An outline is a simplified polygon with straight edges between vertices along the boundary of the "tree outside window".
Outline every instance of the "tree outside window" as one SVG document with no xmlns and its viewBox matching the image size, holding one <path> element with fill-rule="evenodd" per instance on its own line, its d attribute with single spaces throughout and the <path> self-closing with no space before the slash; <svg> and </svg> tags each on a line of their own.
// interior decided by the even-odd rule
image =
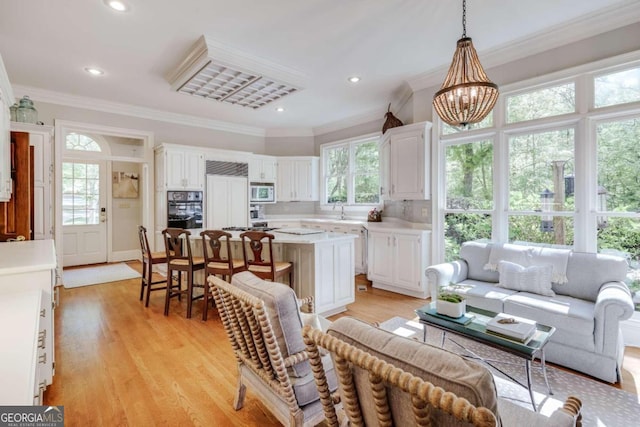
<svg viewBox="0 0 640 427">
<path fill-rule="evenodd" d="M 378 138 L 361 141 L 357 141 L 339 144 L 332 144 L 323 148 L 322 152 L 324 168 L 324 202 L 329 204 L 340 203 L 347 205 L 374 205 L 380 202 L 379 189 L 379 182 L 380 178 Z"/>
</svg>

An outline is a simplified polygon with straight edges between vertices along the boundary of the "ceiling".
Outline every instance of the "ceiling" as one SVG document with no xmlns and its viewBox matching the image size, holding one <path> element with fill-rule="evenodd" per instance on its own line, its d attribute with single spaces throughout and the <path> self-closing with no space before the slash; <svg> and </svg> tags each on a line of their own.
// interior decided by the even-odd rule
<svg viewBox="0 0 640 427">
<path fill-rule="evenodd" d="M 454 51 L 456 41 L 462 34 L 461 1 L 425 0 L 185 0 L 179 1 L 127 0 L 132 9 L 125 14 L 108 9 L 102 0 L 67 0 L 63 1 L 22 0 L 0 2 L 0 54 L 16 92 L 33 93 L 36 102 L 60 97 L 87 105 L 93 103 L 104 109 L 128 109 L 133 114 L 160 115 L 225 124 L 232 128 L 297 131 L 314 135 L 336 123 L 359 123 L 383 118 L 389 101 L 398 109 L 411 92 L 429 83 L 433 86 L 443 79 Z M 469 0 L 467 6 L 467 35 L 472 37 L 481 59 L 489 58 L 485 68 L 499 64 L 501 51 L 517 42 L 532 40 L 538 44 L 520 51 L 529 54 L 543 47 L 547 49 L 639 21 L 638 0 L 539 0 L 533 1 Z M 266 61 L 295 73 L 302 89 L 256 110 L 179 93 L 171 88 L 170 77 L 201 36 L 256 62 Z M 90 65 L 106 71 L 102 77 L 91 76 L 83 70 Z M 348 83 L 347 78 L 354 74 L 363 79 L 357 84 Z"/>
</svg>

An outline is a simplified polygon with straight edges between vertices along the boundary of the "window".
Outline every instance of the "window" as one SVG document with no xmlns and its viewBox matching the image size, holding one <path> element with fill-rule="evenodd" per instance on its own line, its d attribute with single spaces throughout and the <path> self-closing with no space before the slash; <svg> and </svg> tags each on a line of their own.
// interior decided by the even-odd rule
<svg viewBox="0 0 640 427">
<path fill-rule="evenodd" d="M 379 176 L 380 172 L 378 138 L 325 145 L 322 149 L 322 157 L 324 176 L 323 183 L 324 191 L 323 202 L 328 204 L 339 203 L 350 205 L 374 205 L 380 203 Z"/>
<path fill-rule="evenodd" d="M 75 163 L 65 162 L 62 165 L 62 191 L 63 195 L 62 208 L 63 225 L 95 225 L 99 223 L 99 188 L 100 184 L 99 179 L 99 165 L 97 164 L 74 162 Z"/>
<path fill-rule="evenodd" d="M 100 145 L 93 139 L 85 135 L 73 132 L 66 135 L 65 146 L 66 150 L 102 152 Z"/>
<path fill-rule="evenodd" d="M 461 244 L 466 241 L 491 238 L 491 227 L 493 203 L 493 144 L 491 140 L 482 140 L 474 142 L 469 142 L 447 146 L 445 150 L 446 168 L 445 251 L 445 258 L 448 262 L 457 258 Z"/>
<path fill-rule="evenodd" d="M 575 112 L 575 83 L 569 83 L 561 85 L 545 88 L 506 97 L 507 123 L 513 123 Z"/>
<path fill-rule="evenodd" d="M 442 125 L 439 149 L 444 178 L 439 185 L 445 196 L 433 228 L 439 241 L 435 252 L 446 261 L 456 258 L 459 245 L 465 241 L 483 239 L 505 242 L 523 242 L 554 246 L 570 247 L 578 251 L 610 253 L 624 257 L 629 267 L 626 282 L 632 291 L 640 295 L 640 183 L 637 166 L 640 162 L 640 59 L 611 71 L 612 60 L 606 60 L 607 67 L 565 71 L 549 77 L 549 84 L 542 86 L 540 77 L 528 88 L 526 82 L 504 89 L 498 102 L 492 126 L 454 132 Z M 598 109 L 615 106 L 604 111 Z"/>
<path fill-rule="evenodd" d="M 631 102 L 640 101 L 640 68 L 634 68 L 629 70 L 621 71 L 600 76 L 594 78 L 594 105 L 596 108 L 626 103 Z"/>
</svg>

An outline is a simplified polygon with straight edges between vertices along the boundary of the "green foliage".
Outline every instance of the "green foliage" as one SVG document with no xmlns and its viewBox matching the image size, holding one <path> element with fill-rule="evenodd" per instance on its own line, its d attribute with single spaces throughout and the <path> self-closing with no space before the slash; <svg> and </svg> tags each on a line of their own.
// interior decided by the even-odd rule
<svg viewBox="0 0 640 427">
<path fill-rule="evenodd" d="M 439 294 L 437 298 L 440 300 L 449 302 L 454 303 L 459 303 L 465 300 L 464 297 L 461 296 L 457 294 L 449 292 L 443 292 Z"/>
</svg>

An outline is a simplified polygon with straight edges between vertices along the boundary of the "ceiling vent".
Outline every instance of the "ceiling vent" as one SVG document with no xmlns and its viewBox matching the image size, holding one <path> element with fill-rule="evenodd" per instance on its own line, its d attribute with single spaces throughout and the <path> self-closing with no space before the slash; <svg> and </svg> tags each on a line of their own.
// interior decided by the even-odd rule
<svg viewBox="0 0 640 427">
<path fill-rule="evenodd" d="M 168 78 L 172 88 L 178 92 L 242 106 L 257 109 L 302 89 L 304 84 L 304 76 L 298 72 L 260 58 L 254 58 L 202 36 L 179 66 Z"/>
</svg>

